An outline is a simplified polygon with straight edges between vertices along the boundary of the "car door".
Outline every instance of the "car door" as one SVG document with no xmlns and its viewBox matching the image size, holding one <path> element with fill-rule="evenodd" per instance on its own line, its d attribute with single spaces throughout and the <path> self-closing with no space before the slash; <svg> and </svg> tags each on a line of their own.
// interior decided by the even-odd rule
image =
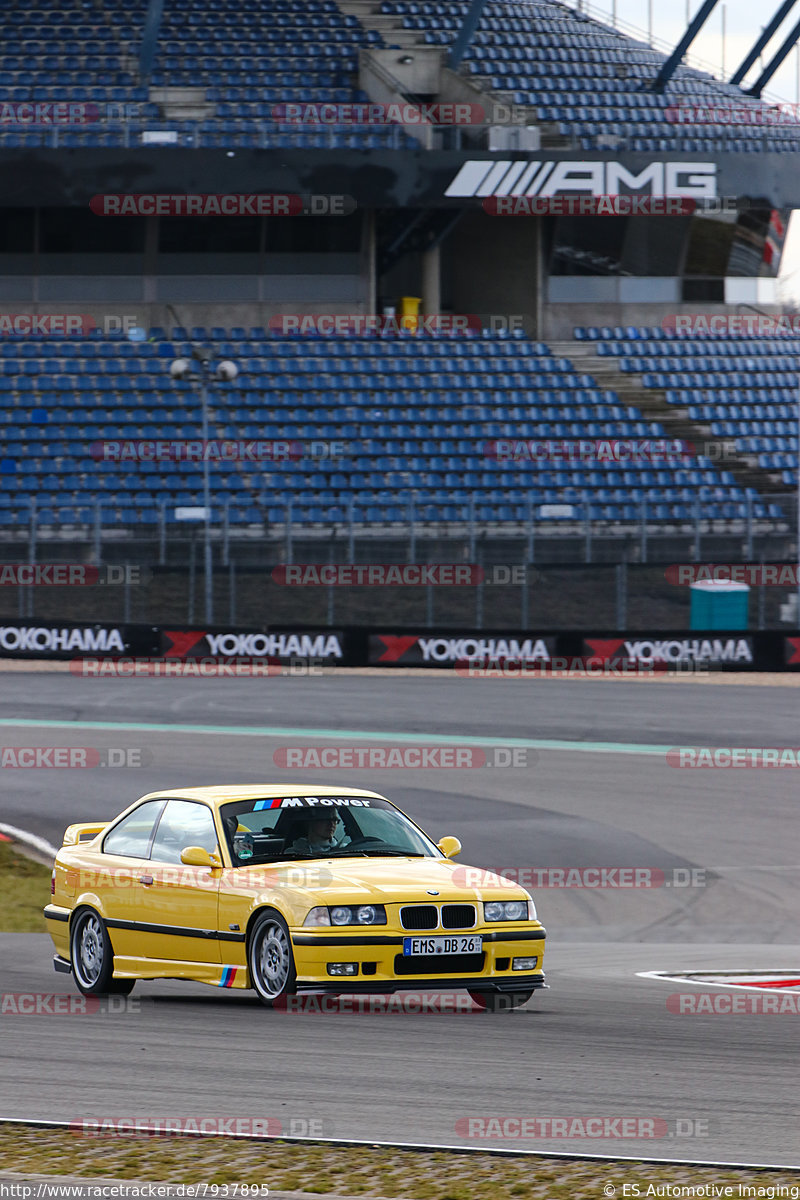
<svg viewBox="0 0 800 1200">
<path fill-rule="evenodd" d="M 219 854 L 218 840 L 212 809 L 203 802 L 179 799 L 169 799 L 162 813 L 150 849 L 150 856 L 140 889 L 136 920 L 140 935 L 140 955 L 147 958 L 183 962 L 218 963 L 222 961 L 218 936 L 218 906 L 220 874 L 210 870 L 181 864 L 181 853 L 194 845 Z"/>
<path fill-rule="evenodd" d="M 103 839 L 100 856 L 95 860 L 97 865 L 91 872 L 79 872 L 79 889 L 81 893 L 94 892 L 100 901 L 102 912 L 108 926 L 115 955 L 124 956 L 137 956 L 140 952 L 136 926 L 140 911 L 141 877 L 148 872 L 150 848 L 157 823 L 165 804 L 164 799 L 144 802 L 116 823 Z"/>
</svg>

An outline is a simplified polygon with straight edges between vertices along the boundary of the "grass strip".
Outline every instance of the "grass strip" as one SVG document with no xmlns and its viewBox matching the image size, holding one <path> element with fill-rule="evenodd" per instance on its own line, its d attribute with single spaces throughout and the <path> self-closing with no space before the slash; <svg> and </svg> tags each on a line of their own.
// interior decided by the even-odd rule
<svg viewBox="0 0 800 1200">
<path fill-rule="evenodd" d="M 217 1137 L 85 1136 L 66 1130 L 39 1129 L 22 1124 L 0 1126 L 0 1169 L 14 1172 L 181 1183 L 268 1185 L 271 1191 L 298 1191 L 319 1195 L 332 1194 L 353 1197 L 404 1198 L 408 1200 L 527 1200 L 600 1200 L 611 1196 L 605 1185 L 614 1186 L 616 1200 L 636 1194 L 629 1185 L 638 1185 L 640 1200 L 671 1195 L 663 1186 L 732 1188 L 727 1196 L 791 1197 L 799 1182 L 795 1171 L 672 1166 L 616 1162 L 597 1162 L 440 1151 L 427 1152 L 373 1147 L 342 1147 L 310 1143 L 235 1141 Z M 725 1198 L 724 1190 L 705 1193 Z M 778 1184 L 790 1189 L 781 1194 Z"/>
<path fill-rule="evenodd" d="M 45 933 L 46 927 L 42 911 L 49 901 L 51 869 L 27 857 L 14 848 L 12 843 L 0 840 L 0 932 Z"/>
</svg>

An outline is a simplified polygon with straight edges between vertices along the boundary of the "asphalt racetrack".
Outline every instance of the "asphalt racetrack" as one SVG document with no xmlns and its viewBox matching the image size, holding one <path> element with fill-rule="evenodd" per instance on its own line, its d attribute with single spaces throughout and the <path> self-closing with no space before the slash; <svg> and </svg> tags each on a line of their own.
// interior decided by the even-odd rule
<svg viewBox="0 0 800 1200">
<path fill-rule="evenodd" d="M 2 673 L 0 739 L 3 747 L 76 746 L 141 754 L 146 765 L 97 769 L 3 768 L 0 820 L 59 844 L 67 823 L 110 817 L 147 791 L 208 783 L 307 782 L 371 787 L 393 798 L 436 839 L 452 832 L 463 842 L 462 862 L 518 872 L 551 885 L 578 868 L 587 882 L 605 867 L 607 886 L 531 886 L 548 935 L 545 965 L 550 988 L 512 1014 L 267 1012 L 248 994 L 169 982 L 137 984 L 127 1011 L 1 1016 L 0 1117 L 72 1121 L 100 1116 L 156 1121 L 171 1117 L 279 1119 L 285 1133 L 335 1138 L 795 1166 L 800 1162 L 796 1013 L 679 1013 L 667 999 L 676 992 L 720 995 L 720 988 L 640 978 L 639 971 L 800 970 L 797 928 L 800 845 L 796 815 L 799 774 L 793 769 L 690 769 L 673 766 L 667 751 L 684 747 L 797 747 L 800 692 L 794 687 L 694 681 L 597 681 L 368 676 L 246 679 L 78 679 L 64 673 Z M 438 744 L 482 749 L 491 766 L 288 771 L 275 752 L 287 747 L 415 746 Z M 76 993 L 70 978 L 53 973 L 49 937 L 1 934 L 2 992 Z M 607 1118 L 605 1137 L 516 1137 L 508 1118 Z M 613 1133 L 617 1117 L 656 1121 L 657 1137 L 619 1138 Z M 622 868 L 647 869 L 652 887 L 614 887 Z M 483 1135 L 467 1118 L 500 1119 L 506 1137 Z"/>
</svg>

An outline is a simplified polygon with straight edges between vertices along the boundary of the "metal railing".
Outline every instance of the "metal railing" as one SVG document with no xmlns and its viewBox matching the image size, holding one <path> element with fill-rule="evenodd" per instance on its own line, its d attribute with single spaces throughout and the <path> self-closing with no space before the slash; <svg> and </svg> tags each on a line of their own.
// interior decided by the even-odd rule
<svg viewBox="0 0 800 1200">
<path fill-rule="evenodd" d="M 499 540 L 524 536 L 530 548 L 527 560 L 534 561 L 538 541 L 576 541 L 585 545 L 584 560 L 591 562 L 591 547 L 595 537 L 635 543 L 639 546 L 638 561 L 647 562 L 649 544 L 665 538 L 690 537 L 699 557 L 705 539 L 733 533 L 742 538 L 748 558 L 758 538 L 794 536 L 797 530 L 797 493 L 781 493 L 758 497 L 749 492 L 734 500 L 696 495 L 690 500 L 646 499 L 608 504 L 594 496 L 555 495 L 544 502 L 530 496 L 491 502 L 471 496 L 463 500 L 448 493 L 360 500 L 351 499 L 330 505 L 311 500 L 276 500 L 263 493 L 237 501 L 212 502 L 211 537 L 226 563 L 232 542 L 283 543 L 286 561 L 291 561 L 296 540 L 324 538 L 353 547 L 357 541 L 374 541 L 375 536 L 408 542 L 412 562 L 416 538 L 423 533 L 458 537 L 471 547 L 488 534 Z M 44 504 L 33 498 L 0 508 L 0 544 L 25 541 L 35 558 L 38 541 L 82 540 L 91 543 L 95 560 L 100 562 L 104 543 L 149 540 L 157 543 L 159 561 L 164 562 L 167 542 L 189 541 L 194 521 L 175 519 L 176 502 L 139 506 L 141 518 L 122 517 L 119 505 L 98 500 L 93 503 Z M 624 514 L 608 512 L 609 507 L 624 510 Z"/>
<path fill-rule="evenodd" d="M 249 623 L 280 619 L 297 623 L 375 623 L 385 619 L 464 623 L 525 625 L 536 618 L 538 599 L 535 577 L 586 570 L 613 582 L 608 619 L 612 622 L 624 611 L 674 606 L 650 596 L 634 603 L 626 572 L 647 570 L 659 563 L 749 563 L 798 561 L 797 502 L 795 494 L 778 494 L 765 501 L 747 497 L 741 515 L 707 516 L 707 501 L 696 499 L 687 520 L 660 518 L 658 504 L 641 502 L 636 521 L 604 520 L 598 505 L 564 500 L 546 507 L 529 501 L 522 505 L 522 519 L 500 523 L 484 520 L 479 500 L 458 505 L 451 499 L 410 499 L 394 506 L 399 520 L 385 521 L 355 502 L 345 508 L 342 520 L 314 523 L 298 502 L 271 503 L 265 521 L 235 525 L 229 506 L 215 506 L 211 530 L 211 619 Z M 31 618 L 55 604 L 54 617 L 99 620 L 110 607 L 116 620 L 201 620 L 203 524 L 170 519 L 172 507 L 154 508 L 147 524 L 122 523 L 103 503 L 76 512 L 73 506 L 46 510 L 32 501 L 27 509 L 0 510 L 0 581 L 0 610 L 7 617 Z M 406 597 L 392 606 L 354 600 L 357 589 L 337 587 L 311 589 L 312 600 L 297 604 L 299 590 L 267 585 L 276 566 L 307 564 L 401 564 L 466 563 L 485 568 L 521 566 L 526 573 L 519 586 L 476 588 L 451 592 L 449 601 L 441 601 L 446 588 L 397 588 Z M 17 566 L 74 563 L 118 568 L 117 587 L 13 586 Z M 769 607 L 779 590 L 785 600 L 798 589 L 771 589 L 757 600 L 759 628 L 778 619 Z M 583 599 L 587 624 L 598 624 L 591 586 Z M 444 508 L 456 515 L 442 520 L 431 519 Z M 415 608 L 407 598 L 412 591 L 419 600 Z"/>
</svg>

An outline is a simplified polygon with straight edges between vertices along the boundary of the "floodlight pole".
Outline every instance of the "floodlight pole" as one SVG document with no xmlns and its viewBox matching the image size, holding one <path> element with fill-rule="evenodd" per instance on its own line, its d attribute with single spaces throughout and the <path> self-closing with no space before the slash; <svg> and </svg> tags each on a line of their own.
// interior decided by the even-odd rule
<svg viewBox="0 0 800 1200">
<path fill-rule="evenodd" d="M 203 469 L 204 536 L 204 577 L 205 599 L 205 624 L 210 625 L 213 620 L 213 614 L 210 512 L 210 484 L 209 463 L 207 450 L 208 446 L 208 361 L 202 361 L 200 366 L 201 378 Z"/>
<path fill-rule="evenodd" d="M 212 371 L 213 351 L 206 347 L 193 347 L 192 358 L 195 364 L 194 369 L 199 378 L 202 428 L 202 472 L 203 482 L 205 622 L 209 626 L 213 620 L 212 556 L 211 547 L 211 516 L 210 467 L 208 455 L 209 410 L 208 386 Z M 231 380 L 239 372 L 235 363 L 227 361 L 220 364 L 221 369 L 214 372 L 214 378 Z M 176 379 L 191 375 L 190 363 L 184 359 L 174 361 L 171 372 Z"/>
</svg>

